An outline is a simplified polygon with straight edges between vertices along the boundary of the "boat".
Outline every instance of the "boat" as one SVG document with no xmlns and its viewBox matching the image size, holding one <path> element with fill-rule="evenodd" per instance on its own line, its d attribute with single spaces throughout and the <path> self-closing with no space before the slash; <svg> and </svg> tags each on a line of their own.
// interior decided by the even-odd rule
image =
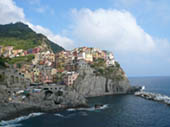
<svg viewBox="0 0 170 127">
<path fill-rule="evenodd" d="M 95 104 L 94 108 L 95 106 L 95 109 L 99 109 L 104 106 L 103 105 L 103 104 Z"/>
</svg>

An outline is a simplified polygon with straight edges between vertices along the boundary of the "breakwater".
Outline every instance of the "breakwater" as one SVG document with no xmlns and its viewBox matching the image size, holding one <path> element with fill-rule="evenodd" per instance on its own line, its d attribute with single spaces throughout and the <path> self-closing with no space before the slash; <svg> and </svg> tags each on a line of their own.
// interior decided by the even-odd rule
<svg viewBox="0 0 170 127">
<path fill-rule="evenodd" d="M 140 92 L 135 92 L 135 94 L 134 95 L 144 98 L 148 100 L 151 100 L 159 102 L 166 104 L 170 106 L 170 97 L 168 97 L 168 96 L 155 93 L 142 91 L 138 91 Z"/>
</svg>

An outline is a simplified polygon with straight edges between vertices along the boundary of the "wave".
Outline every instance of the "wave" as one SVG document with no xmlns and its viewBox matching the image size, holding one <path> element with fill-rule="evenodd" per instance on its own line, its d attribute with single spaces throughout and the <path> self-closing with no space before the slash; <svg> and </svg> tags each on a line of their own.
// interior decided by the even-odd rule
<svg viewBox="0 0 170 127">
<path fill-rule="evenodd" d="M 21 124 L 13 124 L 9 125 L 5 125 L 1 126 L 0 124 L 0 127 L 19 127 L 23 125 Z"/>
<path fill-rule="evenodd" d="M 69 109 L 66 110 L 68 111 L 75 111 L 77 110 L 73 108 L 69 108 Z"/>
<path fill-rule="evenodd" d="M 108 104 L 106 104 L 102 106 L 101 107 L 96 109 L 95 107 L 85 108 L 72 108 L 66 110 L 68 111 L 91 111 L 102 110 L 108 107 Z"/>
<path fill-rule="evenodd" d="M 60 117 L 64 117 L 64 115 L 58 113 L 53 115 L 56 115 L 54 116 Z"/>
<path fill-rule="evenodd" d="M 106 104 L 104 105 L 99 109 L 104 109 L 108 108 L 108 104 Z"/>
<path fill-rule="evenodd" d="M 145 90 L 145 86 L 142 86 L 141 91 Z"/>
<path fill-rule="evenodd" d="M 0 127 L 15 127 L 22 126 L 22 124 L 16 124 L 24 120 L 26 120 L 33 117 L 39 116 L 45 114 L 43 113 L 32 113 L 27 116 L 22 116 L 12 120 L 6 121 L 1 121 L 0 123 Z"/>
<path fill-rule="evenodd" d="M 73 108 L 67 109 L 68 112 L 72 112 L 70 113 L 69 114 L 65 116 L 61 114 L 53 114 L 56 116 L 65 118 L 69 118 L 73 117 L 77 115 L 86 116 L 88 116 L 88 113 L 85 111 L 95 111 L 93 112 L 101 110 L 108 108 L 108 104 L 106 104 L 98 108 L 93 107 L 95 106 L 88 108 Z M 79 112 L 74 112 L 77 111 Z"/>
</svg>

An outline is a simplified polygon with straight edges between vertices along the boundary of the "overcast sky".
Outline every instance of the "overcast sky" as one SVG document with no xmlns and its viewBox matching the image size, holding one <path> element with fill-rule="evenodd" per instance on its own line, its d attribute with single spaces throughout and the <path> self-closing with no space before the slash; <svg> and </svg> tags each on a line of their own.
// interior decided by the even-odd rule
<svg viewBox="0 0 170 127">
<path fill-rule="evenodd" d="M 67 49 L 72 49 L 76 47 L 83 46 L 95 47 L 114 52 L 115 57 L 127 74 L 129 76 L 169 76 L 170 74 L 170 10 L 170 0 L 0 0 L 0 24 L 5 24 L 13 22 L 21 21 L 27 24 L 38 33 L 43 33 L 51 40 Z"/>
</svg>

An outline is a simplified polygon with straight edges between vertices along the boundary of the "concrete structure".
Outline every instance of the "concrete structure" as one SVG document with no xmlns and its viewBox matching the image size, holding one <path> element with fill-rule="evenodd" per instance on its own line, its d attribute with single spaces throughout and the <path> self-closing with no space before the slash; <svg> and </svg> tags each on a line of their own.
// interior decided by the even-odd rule
<svg viewBox="0 0 170 127">
<path fill-rule="evenodd" d="M 49 90 L 53 92 L 62 91 L 64 91 L 65 87 L 65 85 L 62 85 L 50 84 L 47 85 L 47 84 L 44 85 L 40 88 L 43 90 Z"/>
</svg>

